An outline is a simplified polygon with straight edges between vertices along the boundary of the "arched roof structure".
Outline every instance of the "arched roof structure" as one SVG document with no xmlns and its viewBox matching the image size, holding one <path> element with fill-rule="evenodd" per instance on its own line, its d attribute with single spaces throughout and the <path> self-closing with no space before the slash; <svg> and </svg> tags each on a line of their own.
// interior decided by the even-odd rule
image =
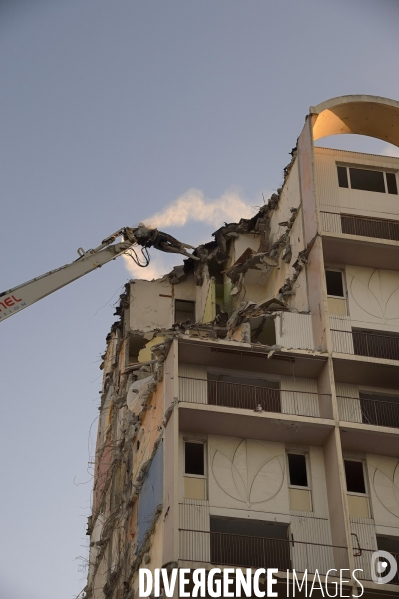
<svg viewBox="0 0 399 599">
<path fill-rule="evenodd" d="M 356 134 L 370 136 L 390 143 L 399 147 L 399 102 L 394 100 L 377 96 L 365 95 L 349 95 L 333 98 L 310 108 L 310 113 L 313 117 L 313 136 L 315 140 L 331 135 L 342 134 Z"/>
</svg>

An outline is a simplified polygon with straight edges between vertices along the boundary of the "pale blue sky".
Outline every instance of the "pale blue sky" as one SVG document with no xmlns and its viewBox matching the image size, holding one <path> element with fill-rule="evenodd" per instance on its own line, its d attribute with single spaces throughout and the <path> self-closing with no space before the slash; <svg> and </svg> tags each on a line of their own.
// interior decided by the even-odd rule
<svg viewBox="0 0 399 599">
<path fill-rule="evenodd" d="M 367 93 L 399 99 L 398 61 L 399 49 L 399 3 L 395 0 L 65 0 L 0 0 L 0 95 L 1 232 L 0 291 L 75 259 L 77 247 L 93 247 L 119 227 L 136 225 L 192 189 L 200 190 L 209 201 L 216 201 L 228 192 L 251 206 L 260 205 L 262 194 L 279 187 L 283 171 L 310 106 L 337 95 Z M 85 574 L 79 572 L 78 556 L 85 556 L 85 524 L 89 513 L 91 482 L 86 466 L 94 446 L 88 447 L 89 426 L 97 418 L 101 378 L 99 365 L 109 327 L 114 320 L 112 305 L 129 275 L 121 258 L 0 324 L 1 330 L 1 360 L 0 479 L 2 483 L 0 519 L 0 595 L 1 599 L 72 599 L 85 585 Z M 170 232 L 183 240 L 196 243 L 208 238 L 216 225 L 192 221 L 182 228 L 168 227 Z M 357 139 L 355 148 L 376 152 L 388 150 L 381 142 Z"/>
</svg>

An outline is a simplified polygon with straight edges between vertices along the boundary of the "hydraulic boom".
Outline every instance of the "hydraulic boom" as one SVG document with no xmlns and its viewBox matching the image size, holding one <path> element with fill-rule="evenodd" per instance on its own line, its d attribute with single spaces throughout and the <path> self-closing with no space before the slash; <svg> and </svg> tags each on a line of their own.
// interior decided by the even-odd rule
<svg viewBox="0 0 399 599">
<path fill-rule="evenodd" d="M 123 254 L 128 254 L 140 266 L 144 267 L 148 265 L 150 260 L 147 248 L 152 247 L 168 253 L 179 253 L 198 261 L 198 258 L 189 253 L 186 249 L 195 249 L 191 246 L 180 242 L 173 237 L 167 234 L 141 224 L 137 228 L 123 228 L 102 241 L 100 245 L 94 249 L 85 251 L 81 248 L 78 249 L 79 258 L 71 263 L 51 271 L 0 294 L 0 321 L 9 317 L 48 295 Z M 137 255 L 136 248 L 141 245 L 141 258 Z M 122 238 L 120 242 L 114 243 L 118 238 Z"/>
</svg>

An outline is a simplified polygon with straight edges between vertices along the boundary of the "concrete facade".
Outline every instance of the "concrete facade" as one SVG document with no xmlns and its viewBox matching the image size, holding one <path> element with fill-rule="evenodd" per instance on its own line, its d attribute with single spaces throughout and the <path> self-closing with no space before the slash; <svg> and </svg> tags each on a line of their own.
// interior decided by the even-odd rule
<svg viewBox="0 0 399 599">
<path fill-rule="evenodd" d="M 280 188 L 252 219 L 224 225 L 214 235 L 214 240 L 194 250 L 198 260 L 189 259 L 161 279 L 151 282 L 135 280 L 125 286 L 103 358 L 103 381 L 98 432 L 92 514 L 88 524 L 91 551 L 86 596 L 95 599 L 131 599 L 138 596 L 138 568 L 279 567 L 279 596 L 285 597 L 287 570 L 318 572 L 324 583 L 328 570 L 345 570 L 344 596 L 360 594 L 360 585 L 350 572 L 356 569 L 366 597 L 390 597 L 399 594 L 398 575 L 388 584 L 378 585 L 371 577 L 371 554 L 380 548 L 391 552 L 399 563 L 399 159 L 314 147 L 314 140 L 337 132 L 370 135 L 399 144 L 399 102 L 371 96 L 346 96 L 311 107 Z M 331 593 L 340 575 L 331 571 L 327 583 Z"/>
</svg>

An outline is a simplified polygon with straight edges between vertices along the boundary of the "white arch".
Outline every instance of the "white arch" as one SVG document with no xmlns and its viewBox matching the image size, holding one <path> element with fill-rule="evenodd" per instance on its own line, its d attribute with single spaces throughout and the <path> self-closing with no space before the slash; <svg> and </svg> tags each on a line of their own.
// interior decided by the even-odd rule
<svg viewBox="0 0 399 599">
<path fill-rule="evenodd" d="M 310 108 L 309 112 L 313 117 L 313 134 L 314 140 L 331 135 L 340 134 L 356 134 L 370 136 L 390 143 L 399 147 L 399 102 L 394 100 L 377 96 L 365 95 L 348 95 L 330 99 Z"/>
</svg>

